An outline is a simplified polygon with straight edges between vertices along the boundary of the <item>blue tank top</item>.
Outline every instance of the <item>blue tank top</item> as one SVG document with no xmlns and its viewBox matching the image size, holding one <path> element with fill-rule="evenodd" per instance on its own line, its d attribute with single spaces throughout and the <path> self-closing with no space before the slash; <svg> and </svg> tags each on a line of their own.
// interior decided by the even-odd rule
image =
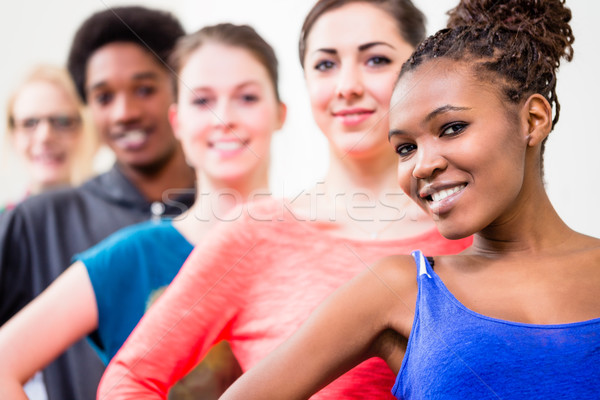
<svg viewBox="0 0 600 400">
<path fill-rule="evenodd" d="M 413 256 L 416 261 L 418 273 L 418 293 L 413 324 L 404 359 L 392 392 L 399 399 L 462 399 L 511 399 L 543 400 L 556 399 L 600 399 L 600 318 L 576 323 L 551 325 L 537 325 L 506 321 L 484 316 L 466 308 L 448 290 L 420 251 L 414 251 Z"/>
</svg>

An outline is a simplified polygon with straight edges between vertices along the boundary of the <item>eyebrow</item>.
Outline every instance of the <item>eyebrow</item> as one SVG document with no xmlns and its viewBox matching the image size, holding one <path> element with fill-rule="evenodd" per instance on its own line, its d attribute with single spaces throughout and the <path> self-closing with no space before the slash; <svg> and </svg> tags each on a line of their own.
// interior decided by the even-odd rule
<svg viewBox="0 0 600 400">
<path fill-rule="evenodd" d="M 461 107 L 449 105 L 445 105 L 435 109 L 431 112 L 425 117 L 424 122 L 428 122 L 439 115 L 449 112 L 456 111 L 462 111 L 471 110 L 471 107 Z M 388 134 L 388 141 L 392 136 L 404 134 L 405 132 L 399 129 L 391 129 Z"/>
<path fill-rule="evenodd" d="M 392 49 L 396 49 L 390 44 L 385 42 L 370 42 L 358 46 L 358 50 L 361 52 L 373 47 L 377 46 L 382 45 L 389 47 Z M 337 54 L 337 50 L 332 48 L 321 48 L 316 50 L 312 53 L 323 52 L 329 54 Z"/>
<path fill-rule="evenodd" d="M 150 71 L 145 71 L 147 72 L 142 72 L 134 74 L 131 79 L 134 81 L 151 80 L 158 80 L 158 75 L 156 72 Z M 106 80 L 95 83 L 88 88 L 89 92 L 107 85 L 107 81 Z"/>
<path fill-rule="evenodd" d="M 241 83 L 235 86 L 234 90 L 239 90 L 244 88 L 248 86 L 256 86 L 260 87 L 261 86 L 259 81 L 257 80 L 249 80 Z M 213 89 L 209 86 L 199 86 L 191 89 L 192 94 L 193 93 L 197 91 L 204 91 L 211 90 Z"/>
<path fill-rule="evenodd" d="M 469 110 L 472 108 L 466 107 L 461 107 L 449 105 L 445 105 L 440 107 L 439 107 L 434 110 L 430 113 L 427 116 L 424 121 L 427 122 L 431 121 L 434 118 L 441 114 L 454 111 L 462 111 Z"/>
</svg>

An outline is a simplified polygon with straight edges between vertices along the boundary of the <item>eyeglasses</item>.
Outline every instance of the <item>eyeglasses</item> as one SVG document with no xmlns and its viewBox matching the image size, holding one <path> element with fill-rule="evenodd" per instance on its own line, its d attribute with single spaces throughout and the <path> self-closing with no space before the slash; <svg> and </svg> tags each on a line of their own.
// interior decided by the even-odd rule
<svg viewBox="0 0 600 400">
<path fill-rule="evenodd" d="M 19 119 L 12 119 L 12 124 L 15 129 L 28 133 L 33 133 L 42 121 L 47 121 L 51 127 L 53 129 L 60 132 L 72 132 L 78 127 L 81 121 L 80 116 L 68 115 L 51 115 L 47 116 L 30 117 Z"/>
</svg>

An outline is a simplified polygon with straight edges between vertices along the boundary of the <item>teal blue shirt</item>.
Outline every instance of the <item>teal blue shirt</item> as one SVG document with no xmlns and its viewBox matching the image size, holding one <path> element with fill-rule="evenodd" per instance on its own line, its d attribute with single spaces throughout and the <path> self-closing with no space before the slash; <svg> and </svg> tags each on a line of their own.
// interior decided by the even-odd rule
<svg viewBox="0 0 600 400">
<path fill-rule="evenodd" d="M 173 279 L 194 247 L 173 227 L 171 221 L 165 220 L 156 222 L 150 221 L 137 224 L 120 230 L 88 250 L 75 256 L 75 260 L 80 260 L 85 264 L 95 293 L 98 310 L 98 329 L 89 335 L 89 339 L 105 364 L 109 362 L 119 349 L 143 315 L 157 293 L 161 292 Z"/>
</svg>

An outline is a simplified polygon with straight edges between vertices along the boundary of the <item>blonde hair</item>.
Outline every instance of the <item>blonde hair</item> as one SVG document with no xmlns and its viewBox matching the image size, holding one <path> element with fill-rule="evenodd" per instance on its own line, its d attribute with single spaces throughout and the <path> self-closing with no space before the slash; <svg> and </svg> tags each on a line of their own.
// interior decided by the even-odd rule
<svg viewBox="0 0 600 400">
<path fill-rule="evenodd" d="M 33 82 L 37 82 L 41 81 L 49 83 L 63 90 L 76 107 L 78 115 L 81 120 L 81 136 L 77 148 L 72 169 L 70 172 L 70 183 L 73 185 L 78 185 L 93 174 L 93 158 L 99 146 L 99 141 L 96 133 L 93 128 L 88 110 L 81 100 L 74 84 L 70 76 L 65 68 L 52 65 L 43 64 L 33 67 L 9 97 L 7 102 L 5 126 L 6 138 L 5 142 L 10 142 L 10 137 L 14 130 L 14 117 L 13 112 L 14 104 L 18 95 L 25 86 Z M 5 143 L 3 154 L 6 156 L 9 148 L 12 148 L 12 143 Z M 9 157 L 1 157 L 5 160 Z"/>
</svg>

